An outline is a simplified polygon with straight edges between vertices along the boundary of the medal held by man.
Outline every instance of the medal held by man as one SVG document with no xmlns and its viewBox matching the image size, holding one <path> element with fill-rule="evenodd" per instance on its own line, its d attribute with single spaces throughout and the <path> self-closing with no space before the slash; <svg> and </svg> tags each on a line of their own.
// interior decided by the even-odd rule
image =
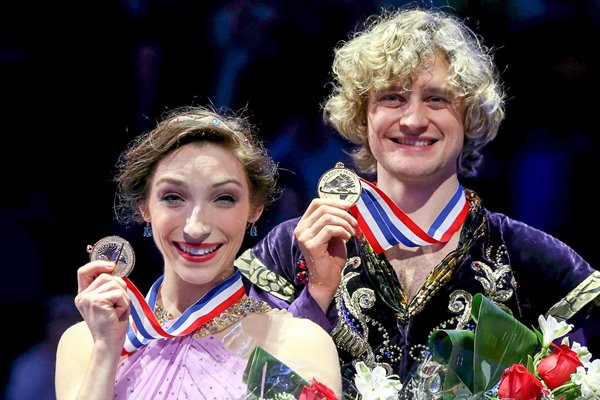
<svg viewBox="0 0 600 400">
<path fill-rule="evenodd" d="M 330 198 L 348 201 L 352 205 L 356 203 L 360 198 L 362 187 L 359 177 L 355 172 L 350 169 L 346 168 L 342 162 L 337 162 L 333 168 L 325 172 L 319 179 L 317 188 L 319 197 L 324 198 Z"/>
</svg>

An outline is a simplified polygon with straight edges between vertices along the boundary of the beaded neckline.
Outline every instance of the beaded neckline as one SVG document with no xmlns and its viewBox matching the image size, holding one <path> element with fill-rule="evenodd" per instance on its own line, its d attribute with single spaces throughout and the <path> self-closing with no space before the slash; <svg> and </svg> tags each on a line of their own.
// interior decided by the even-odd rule
<svg viewBox="0 0 600 400">
<path fill-rule="evenodd" d="M 154 313 L 160 325 L 164 327 L 167 322 L 173 319 L 173 318 L 172 314 L 165 310 L 161 305 L 157 303 L 155 306 Z"/>
<path fill-rule="evenodd" d="M 216 333 L 239 321 L 251 313 L 266 313 L 272 309 L 266 302 L 257 300 L 251 297 L 243 297 L 222 313 L 201 326 L 194 331 L 194 338 L 198 339 L 204 336 Z M 161 326 L 163 326 L 174 317 L 160 305 L 156 304 L 154 311 L 156 317 Z"/>
</svg>

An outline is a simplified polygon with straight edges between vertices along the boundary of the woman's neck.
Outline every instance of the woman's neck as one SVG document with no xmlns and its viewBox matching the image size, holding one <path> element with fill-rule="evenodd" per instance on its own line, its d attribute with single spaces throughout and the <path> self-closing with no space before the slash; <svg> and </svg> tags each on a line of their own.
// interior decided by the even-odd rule
<svg viewBox="0 0 600 400">
<path fill-rule="evenodd" d="M 213 284 L 206 285 L 190 283 L 180 278 L 175 272 L 166 270 L 162 284 L 159 290 L 157 302 L 166 310 L 175 317 L 177 317 L 194 304 L 216 286 Z"/>
</svg>

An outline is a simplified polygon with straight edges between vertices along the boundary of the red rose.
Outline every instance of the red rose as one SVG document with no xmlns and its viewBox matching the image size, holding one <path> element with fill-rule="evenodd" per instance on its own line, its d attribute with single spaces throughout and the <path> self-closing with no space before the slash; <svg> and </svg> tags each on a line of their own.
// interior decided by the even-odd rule
<svg viewBox="0 0 600 400">
<path fill-rule="evenodd" d="M 521 364 L 513 364 L 503 372 L 500 382 L 498 393 L 501 400 L 534 400 L 541 396 L 543 387 L 542 383 Z"/>
<path fill-rule="evenodd" d="M 554 350 L 552 354 L 541 360 L 537 367 L 539 376 L 545 382 L 549 389 L 553 390 L 570 380 L 571 374 L 575 373 L 578 367 L 583 365 L 579 359 L 577 353 L 570 349 L 569 346 L 563 344 L 559 347 L 553 344 Z"/>
<path fill-rule="evenodd" d="M 314 379 L 312 379 L 309 386 L 304 386 L 301 392 L 300 396 L 298 400 L 339 400 L 335 393 L 329 388 L 325 385 L 319 382 Z"/>
</svg>

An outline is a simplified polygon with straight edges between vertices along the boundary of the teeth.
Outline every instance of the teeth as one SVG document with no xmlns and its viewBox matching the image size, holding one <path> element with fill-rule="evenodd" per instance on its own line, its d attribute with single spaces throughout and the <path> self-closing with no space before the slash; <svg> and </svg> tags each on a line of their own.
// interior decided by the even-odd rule
<svg viewBox="0 0 600 400">
<path fill-rule="evenodd" d="M 432 142 L 428 140 L 398 140 L 396 139 L 395 141 L 400 144 L 405 145 L 418 147 L 422 147 L 426 146 L 431 145 Z"/>
<path fill-rule="evenodd" d="M 182 245 L 181 244 L 181 249 L 186 252 L 196 256 L 199 256 L 207 254 L 212 252 L 216 250 L 218 246 L 219 245 L 215 245 L 210 247 L 204 248 L 190 247 Z"/>
</svg>

